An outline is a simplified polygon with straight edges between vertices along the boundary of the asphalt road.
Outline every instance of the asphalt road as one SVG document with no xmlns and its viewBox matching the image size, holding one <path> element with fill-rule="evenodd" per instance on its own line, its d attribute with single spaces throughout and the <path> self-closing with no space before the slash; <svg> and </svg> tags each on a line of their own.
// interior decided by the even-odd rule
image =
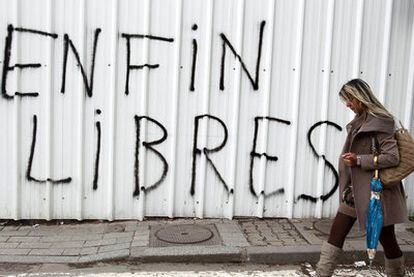
<svg viewBox="0 0 414 277">
<path fill-rule="evenodd" d="M 0 264 L 0 276 L 316 276 L 312 266 L 308 264 L 279 266 L 275 265 L 249 264 L 171 264 L 167 263 L 153 264 L 138 264 L 119 262 L 113 262 L 109 263 L 100 263 L 84 265 L 47 264 L 28 265 L 22 264 Z M 370 269 L 366 267 L 357 267 L 352 265 L 338 267 L 334 276 L 384 276 L 382 267 L 377 267 Z M 414 267 L 410 267 L 407 272 L 407 276 L 414 276 Z"/>
</svg>

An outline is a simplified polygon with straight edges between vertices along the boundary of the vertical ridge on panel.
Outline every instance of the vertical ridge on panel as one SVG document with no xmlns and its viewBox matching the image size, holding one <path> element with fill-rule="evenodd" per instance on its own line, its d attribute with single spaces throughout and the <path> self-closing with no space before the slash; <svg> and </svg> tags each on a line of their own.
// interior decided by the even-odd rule
<svg viewBox="0 0 414 277">
<path fill-rule="evenodd" d="M 385 15 L 384 23 L 385 27 L 384 28 L 385 32 L 384 32 L 381 62 L 381 72 L 380 79 L 379 94 L 379 98 L 380 102 L 384 104 L 386 91 L 386 85 L 388 77 L 387 76 L 389 55 L 390 43 L 392 18 L 393 0 L 387 0 L 385 10 L 386 14 Z"/>
<path fill-rule="evenodd" d="M 300 84 L 302 65 L 302 59 L 303 37 L 304 26 L 305 6 L 305 0 L 299 0 L 300 5 L 299 10 L 299 17 L 300 21 L 298 25 L 297 36 L 296 40 L 298 44 L 297 48 L 297 52 L 294 66 L 295 76 L 293 93 L 294 95 L 292 115 L 292 121 L 293 123 L 291 136 L 292 140 L 290 152 L 291 154 L 289 163 L 290 165 L 288 177 L 288 189 L 287 193 L 288 207 L 287 217 L 292 219 L 293 215 L 293 207 L 295 203 L 295 184 L 296 186 L 295 177 L 295 171 L 297 155 L 297 144 L 298 126 L 300 99 L 300 92 L 301 84 Z"/>
<path fill-rule="evenodd" d="M 52 134 L 53 136 L 53 119 L 52 115 L 53 107 L 53 66 L 52 52 L 53 46 L 52 41 L 49 41 L 46 50 L 48 54 L 47 59 L 49 71 L 51 71 L 47 75 L 48 80 L 47 81 L 45 108 L 45 119 L 47 123 L 46 132 L 46 144 L 47 148 L 46 161 L 46 170 L 47 176 L 52 176 L 54 164 L 53 153 Z M 52 191 L 53 189 L 51 181 L 47 181 L 45 186 L 46 190 L 46 196 L 47 200 L 46 211 L 45 215 L 47 220 L 52 220 L 53 208 Z M 48 22 L 47 23 L 46 30 L 51 31 L 53 23 L 53 0 L 48 0 L 47 3 Z"/>
<path fill-rule="evenodd" d="M 199 160 L 200 160 L 199 167 L 200 169 L 195 181 L 197 185 L 195 191 L 193 198 L 194 204 L 193 206 L 195 210 L 195 216 L 199 218 L 203 218 L 204 212 L 204 205 L 205 187 L 207 166 L 206 159 L 205 155 L 201 154 Z M 203 88 L 209 88 L 212 86 L 211 83 L 212 74 L 211 73 L 212 69 L 211 66 L 212 54 L 211 52 L 213 48 L 212 46 L 213 40 L 211 35 L 210 37 L 210 51 L 206 51 L 206 56 L 208 52 L 210 55 L 209 70 L 206 70 L 208 76 L 204 78 Z M 208 121 L 201 121 L 201 128 L 199 128 L 200 132 L 197 134 L 200 134 L 200 144 L 202 147 L 206 147 L 208 132 Z M 210 89 L 204 89 L 204 94 L 202 100 L 203 107 L 201 115 L 208 114 L 209 108 L 210 96 L 209 98 Z M 211 5 L 211 29 L 213 33 L 214 27 L 214 6 L 215 0 L 211 0 L 212 4 Z"/>
<path fill-rule="evenodd" d="M 360 66 L 361 42 L 362 42 L 363 20 L 364 8 L 364 0 L 363 0 L 356 2 L 358 3 L 357 10 L 357 18 L 355 36 L 354 51 L 353 49 L 354 55 L 353 70 L 353 74 L 352 78 L 358 78 L 359 74 Z"/>
<path fill-rule="evenodd" d="M 110 163 L 108 172 L 109 188 L 108 199 L 109 203 L 108 208 L 108 216 L 109 220 L 114 220 L 115 207 L 116 203 L 114 203 L 115 193 L 116 176 L 115 171 L 115 162 L 116 138 L 116 129 L 115 122 L 117 102 L 116 94 L 118 71 L 117 72 L 118 64 L 117 60 L 118 46 L 117 40 L 118 38 L 118 0 L 112 0 L 112 13 L 111 17 L 112 21 L 112 29 L 110 30 L 111 38 L 111 61 L 113 64 L 111 71 L 110 102 L 110 106 L 112 110 L 109 112 L 110 116 L 108 117 L 110 122 L 108 123 L 109 128 L 108 132 L 110 139 L 110 146 L 108 158 L 108 163 Z"/>
<path fill-rule="evenodd" d="M 212 70 L 211 66 L 213 57 L 212 48 L 213 40 L 212 36 L 214 28 L 214 8 L 215 0 L 209 0 L 210 6 L 210 31 L 207 38 L 209 45 L 205 54 L 209 58 L 204 58 L 209 61 L 207 64 L 208 68 L 205 70 L 206 74 L 205 78 L 202 78 L 203 82 L 201 86 L 203 91 L 202 104 L 202 110 L 201 114 L 207 114 L 209 109 L 209 103 L 210 101 L 209 96 L 211 85 L 212 76 L 211 72 Z M 206 161 L 205 157 L 202 153 L 199 159 L 200 161 L 199 166 L 200 170 L 195 181 L 197 185 L 195 189 L 195 192 L 192 198 L 194 204 L 193 205 L 194 209 L 193 213 L 196 217 L 201 218 L 203 217 L 204 209 L 203 205 L 205 180 L 206 176 Z M 201 131 L 199 132 L 201 140 L 200 141 L 200 145 L 205 146 L 208 129 L 207 128 L 207 124 L 202 121 L 201 124 Z"/>
<path fill-rule="evenodd" d="M 149 90 L 148 89 L 149 75 L 146 69 L 143 73 L 142 94 L 142 98 L 140 107 L 140 111 L 143 115 L 147 115 L 148 97 Z M 139 172 L 141 172 L 140 176 L 141 176 L 142 187 L 145 185 L 147 172 L 146 171 L 147 158 L 146 151 L 141 151 L 138 158 L 142 161 L 140 164 Z M 145 216 L 145 205 L 146 195 L 144 190 L 141 190 L 141 186 L 139 188 L 142 192 L 139 198 L 138 217 L 139 220 L 143 220 Z M 151 21 L 151 0 L 146 4 L 147 8 L 145 17 L 147 21 L 147 28 L 145 33 L 149 33 Z M 146 138 L 148 130 L 146 121 L 143 121 L 140 129 L 145 131 L 141 132 L 139 140 L 143 142 L 142 137 Z M 147 39 L 143 45 L 143 55 L 146 59 L 147 62 L 149 58 L 149 43 Z"/>
<path fill-rule="evenodd" d="M 408 72 L 407 85 L 405 109 L 404 126 L 405 127 L 409 130 L 413 127 L 411 120 L 413 114 L 414 84 L 414 21 L 412 21 L 411 26 L 411 31 L 410 54 L 408 66 Z"/>
<path fill-rule="evenodd" d="M 199 166 L 200 170 L 200 174 L 197 174 L 197 177 L 195 181 L 197 185 L 195 195 L 193 199 L 195 202 L 195 214 L 197 218 L 203 218 L 204 214 L 204 203 L 205 189 L 207 165 L 206 159 L 205 155 L 201 154 L 200 157 L 200 161 Z M 209 130 L 208 126 L 208 122 L 201 121 L 201 128 L 199 128 L 200 132 L 199 131 L 200 137 L 200 144 L 203 148 L 206 147 L 207 139 Z M 209 91 L 205 91 L 205 94 L 203 100 L 204 105 L 202 114 L 208 114 L 209 106 L 208 108 L 209 102 Z"/>
<path fill-rule="evenodd" d="M 362 42 L 363 24 L 364 10 L 364 6 L 365 0 L 362 0 L 357 2 L 358 3 L 357 10 L 357 19 L 355 37 L 354 51 L 353 68 L 352 78 L 358 78 L 360 75 L 360 70 L 361 52 Z M 352 113 L 349 113 L 349 120 L 352 120 L 354 116 Z"/>
<path fill-rule="evenodd" d="M 233 114 L 232 121 L 232 125 L 233 127 L 231 133 L 236 134 L 233 141 L 230 152 L 232 156 L 230 160 L 231 165 L 230 168 L 231 175 L 230 176 L 229 183 L 233 187 L 228 189 L 233 189 L 233 193 L 229 193 L 229 203 L 226 217 L 230 219 L 233 217 L 234 211 L 234 197 L 236 180 L 237 162 L 238 152 L 237 154 L 238 144 L 238 137 L 240 114 L 240 108 L 241 72 L 240 70 L 236 70 L 235 75 L 236 75 L 235 80 L 235 89 L 234 89 L 236 96 L 235 106 L 236 110 Z M 244 27 L 244 20 L 243 16 L 240 16 L 242 22 L 238 25 Z M 241 13 L 244 14 L 244 9 L 242 9 Z M 243 2 L 242 8 L 245 4 L 245 0 Z M 242 32 L 243 36 L 243 29 Z"/>
<path fill-rule="evenodd" d="M 178 0 L 178 10 L 177 21 L 178 19 L 176 35 L 177 34 L 176 42 L 177 40 L 176 51 L 176 59 L 175 68 L 177 68 L 174 80 L 173 88 L 172 119 L 172 126 L 173 134 L 171 142 L 171 164 L 170 168 L 171 176 L 171 181 L 169 192 L 169 208 L 168 215 L 171 219 L 174 214 L 174 204 L 176 172 L 176 168 L 177 142 L 178 132 L 177 128 L 178 124 L 178 110 L 180 82 L 180 71 L 178 70 L 181 58 L 181 46 L 181 33 L 183 32 L 182 27 L 183 21 L 182 17 L 183 11 L 183 0 Z"/>
<path fill-rule="evenodd" d="M 22 170 L 21 163 L 22 165 L 21 148 L 21 126 L 20 117 L 21 119 L 20 110 L 20 101 L 13 100 L 13 119 L 12 124 L 14 129 L 13 133 L 14 137 L 13 141 L 15 142 L 13 146 L 13 161 L 15 183 L 15 194 L 14 198 L 15 202 L 14 213 L 14 219 L 17 220 L 21 219 L 21 204 L 22 200 L 21 191 L 22 183 L 21 176 L 25 175 L 21 174 Z M 16 23 L 20 26 L 20 8 L 21 4 L 20 0 L 15 2 L 15 13 Z M 19 72 L 14 78 L 15 84 L 20 87 Z M 16 55 L 18 56 L 20 52 L 20 47 L 18 47 L 16 51 Z M 16 41 L 20 40 L 17 37 Z"/>
<path fill-rule="evenodd" d="M 328 112 L 329 85 L 330 81 L 331 53 L 332 49 L 333 27 L 334 18 L 335 0 L 329 0 L 328 5 L 328 12 L 326 28 L 326 34 L 324 59 L 323 74 L 322 95 L 321 116 L 321 120 L 327 120 Z M 317 190 L 316 195 L 323 195 L 325 167 L 324 159 L 319 159 L 318 165 L 317 184 Z M 321 130 L 319 142 L 319 149 L 323 149 L 325 154 L 326 150 L 326 140 L 327 130 L 326 125 L 322 125 Z M 319 198 L 316 203 L 315 213 L 315 217 L 321 218 L 323 210 L 323 199 Z"/>
<path fill-rule="evenodd" d="M 276 5 L 274 0 L 273 3 L 273 7 L 269 9 L 269 23 L 268 28 L 270 31 L 268 32 L 270 37 L 269 41 L 267 45 L 267 52 L 269 57 L 266 64 L 262 67 L 269 69 L 267 71 L 268 76 L 267 80 L 261 81 L 266 85 L 262 92 L 265 94 L 263 104 L 262 110 L 264 116 L 269 116 L 270 104 L 270 81 L 272 69 L 272 56 L 274 28 L 274 21 L 275 9 Z M 260 158 L 260 179 L 259 183 L 261 187 L 261 191 L 265 192 L 266 180 L 266 167 L 267 161 L 265 157 Z M 261 153 L 265 153 L 268 146 L 268 137 L 269 121 L 263 121 L 262 144 L 262 149 Z M 259 196 L 259 216 L 261 219 L 264 215 L 265 207 L 265 194 L 261 193 Z"/>
<path fill-rule="evenodd" d="M 85 192 L 84 187 L 86 183 L 85 180 L 85 157 L 84 151 L 85 135 L 86 133 L 84 129 L 85 128 L 84 119 L 85 115 L 84 106 L 84 102 L 81 95 L 79 96 L 78 111 L 80 121 L 78 122 L 79 126 L 79 133 L 77 147 L 79 150 L 77 154 L 78 155 L 77 160 L 81 161 L 77 164 L 79 172 L 79 182 L 78 193 L 80 198 L 78 204 L 78 220 L 82 220 L 85 214 L 83 210 L 84 206 Z M 85 26 L 85 20 L 86 0 L 83 0 L 81 5 L 79 5 L 79 12 L 82 22 L 79 32 L 84 34 L 80 36 L 80 40 L 79 44 L 82 45 L 82 52 L 85 53 L 86 46 L 85 43 L 85 34 L 83 26 Z M 80 80 L 77 85 L 78 93 L 82 95 L 83 89 L 81 81 Z"/>
<path fill-rule="evenodd" d="M 413 103 L 414 95 L 414 36 L 414 19 L 411 24 L 411 30 L 410 55 L 408 67 L 407 89 L 406 94 L 406 99 L 404 123 L 404 127 L 412 134 L 413 129 L 414 125 L 413 120 L 413 116 L 414 102 Z M 408 178 L 404 180 L 404 184 L 410 183 L 410 186 L 405 186 L 407 195 L 411 201 L 408 201 L 408 210 L 412 212 L 413 210 L 414 204 L 412 200 L 412 197 L 414 191 L 413 186 L 414 181 L 414 177 L 412 174 Z"/>
</svg>

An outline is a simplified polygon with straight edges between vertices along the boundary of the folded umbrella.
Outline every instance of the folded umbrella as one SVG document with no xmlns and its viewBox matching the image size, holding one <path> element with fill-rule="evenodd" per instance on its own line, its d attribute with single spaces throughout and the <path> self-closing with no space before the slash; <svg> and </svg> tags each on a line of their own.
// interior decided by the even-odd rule
<svg viewBox="0 0 414 277">
<path fill-rule="evenodd" d="M 375 170 L 375 175 L 370 184 L 371 191 L 371 195 L 366 223 L 366 235 L 367 251 L 369 260 L 371 265 L 375 256 L 378 243 L 382 228 L 383 222 L 383 214 L 381 200 L 381 193 L 383 189 L 383 185 L 381 181 L 378 177 L 378 170 Z M 377 155 L 374 158 L 374 164 L 377 165 Z"/>
</svg>

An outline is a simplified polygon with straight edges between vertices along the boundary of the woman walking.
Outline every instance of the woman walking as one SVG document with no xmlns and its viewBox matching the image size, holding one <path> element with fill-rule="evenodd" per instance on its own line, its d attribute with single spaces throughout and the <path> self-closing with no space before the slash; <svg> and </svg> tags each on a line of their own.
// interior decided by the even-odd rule
<svg viewBox="0 0 414 277">
<path fill-rule="evenodd" d="M 343 245 L 346 237 L 356 220 L 358 220 L 361 230 L 365 230 L 365 224 L 370 198 L 370 183 L 374 170 L 390 167 L 397 166 L 399 162 L 399 155 L 397 143 L 394 137 L 395 126 L 393 117 L 377 99 L 368 84 L 360 79 L 354 79 L 344 84 L 339 93 L 340 97 L 355 114 L 355 118 L 346 126 L 347 136 L 339 161 L 340 205 L 332 225 L 328 241 L 322 244 L 320 259 L 316 267 L 317 273 L 321 276 L 331 276 L 339 260 Z M 385 271 L 388 276 L 404 276 L 404 258 L 396 239 L 394 225 L 407 221 L 407 211 L 405 199 L 405 193 L 401 182 L 387 185 L 382 192 L 382 202 L 384 221 L 379 241 L 383 246 L 385 257 Z M 378 162 L 375 168 L 372 147 L 373 137 L 376 142 L 379 151 Z"/>
</svg>

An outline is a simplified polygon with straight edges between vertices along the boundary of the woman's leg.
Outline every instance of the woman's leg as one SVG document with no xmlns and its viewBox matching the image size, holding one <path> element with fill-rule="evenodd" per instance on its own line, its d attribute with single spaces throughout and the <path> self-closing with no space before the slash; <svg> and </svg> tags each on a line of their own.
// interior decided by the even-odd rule
<svg viewBox="0 0 414 277">
<path fill-rule="evenodd" d="M 350 216 L 342 213 L 338 212 L 336 216 L 332 225 L 329 237 L 328 242 L 329 243 L 339 248 L 342 248 L 346 237 L 351 229 L 356 220 L 356 218 Z"/>
<path fill-rule="evenodd" d="M 328 241 L 329 242 L 323 242 L 321 249 L 321 253 L 319 261 L 316 266 L 316 271 L 319 276 L 332 276 L 333 273 L 342 253 L 342 248 L 345 238 L 349 232 L 353 225 L 356 219 L 352 216 L 346 215 L 338 211 L 333 223 Z"/>
<path fill-rule="evenodd" d="M 385 259 L 385 272 L 387 276 L 405 276 L 405 271 L 404 258 L 395 236 L 394 224 L 389 226 L 386 226 L 382 228 L 381 234 L 379 239 L 384 249 Z"/>
<path fill-rule="evenodd" d="M 396 239 L 394 225 L 390 225 L 382 228 L 381 234 L 379 239 L 382 246 L 383 246 L 384 250 L 385 257 L 388 259 L 393 259 L 398 258 L 402 256 L 402 252 L 400 248 Z"/>
</svg>

